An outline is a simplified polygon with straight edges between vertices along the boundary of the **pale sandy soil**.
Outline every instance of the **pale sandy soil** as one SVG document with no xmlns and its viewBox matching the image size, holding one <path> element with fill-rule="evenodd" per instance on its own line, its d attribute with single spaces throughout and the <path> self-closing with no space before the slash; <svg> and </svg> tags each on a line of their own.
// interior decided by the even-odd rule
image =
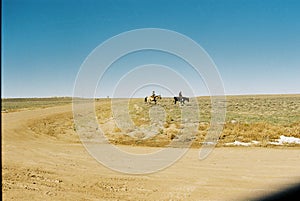
<svg viewBox="0 0 300 201">
<path fill-rule="evenodd" d="M 2 192 L 4 200 L 114 200 L 242 200 L 272 193 L 300 181 L 300 148 L 292 148 L 225 147 L 215 149 L 210 156 L 201 162 L 198 158 L 198 149 L 192 149 L 171 167 L 159 172 L 140 176 L 124 174 L 113 171 L 103 166 L 90 156 L 81 143 L 72 126 L 72 120 L 71 105 L 19 112 L 2 113 Z M 141 153 L 156 150 L 160 148 L 133 147 L 121 147 L 129 151 Z M 51 120 L 54 119 L 65 119 L 61 122 Z"/>
</svg>

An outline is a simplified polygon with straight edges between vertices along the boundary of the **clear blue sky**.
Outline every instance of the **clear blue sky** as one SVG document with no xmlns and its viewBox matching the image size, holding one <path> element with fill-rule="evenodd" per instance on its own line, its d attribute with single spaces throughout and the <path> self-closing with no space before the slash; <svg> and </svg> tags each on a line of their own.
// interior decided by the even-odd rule
<svg viewBox="0 0 300 201">
<path fill-rule="evenodd" d="M 216 64 L 223 80 L 226 94 L 243 94 L 300 93 L 300 0 L 210 0 L 204 1 L 196 0 L 76 0 L 2 0 L 2 61 L 1 65 L 2 79 L 2 97 L 37 97 L 60 96 L 72 96 L 75 79 L 80 66 L 91 51 L 103 42 L 113 36 L 125 31 L 147 27 L 169 29 L 184 34 L 200 44 L 208 53 Z M 198 95 L 206 95 L 200 91 Z"/>
</svg>

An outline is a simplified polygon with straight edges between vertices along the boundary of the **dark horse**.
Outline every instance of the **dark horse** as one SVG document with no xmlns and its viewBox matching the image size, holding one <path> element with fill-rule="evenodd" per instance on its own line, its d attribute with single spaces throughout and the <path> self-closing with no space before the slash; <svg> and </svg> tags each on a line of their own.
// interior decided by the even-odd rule
<svg viewBox="0 0 300 201">
<path fill-rule="evenodd" d="M 187 97 L 174 97 L 174 104 L 178 103 L 176 102 L 181 102 L 179 103 L 184 104 L 185 101 L 188 101 L 189 103 L 189 98 Z"/>
<path fill-rule="evenodd" d="M 155 95 L 157 96 L 152 97 L 154 96 L 149 96 L 145 97 L 145 102 L 147 103 L 151 103 L 152 101 L 156 104 L 158 99 L 161 99 L 161 95 Z"/>
</svg>

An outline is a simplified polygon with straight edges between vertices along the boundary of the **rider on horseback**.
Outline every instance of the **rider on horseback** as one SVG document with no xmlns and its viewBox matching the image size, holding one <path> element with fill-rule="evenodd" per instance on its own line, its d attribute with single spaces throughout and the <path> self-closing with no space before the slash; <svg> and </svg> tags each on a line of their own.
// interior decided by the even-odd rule
<svg viewBox="0 0 300 201">
<path fill-rule="evenodd" d="M 152 96 L 154 100 L 155 98 L 155 91 L 152 91 Z"/>
<path fill-rule="evenodd" d="M 180 90 L 179 95 L 179 101 L 181 101 L 183 96 L 182 97 L 182 92 Z"/>
<path fill-rule="evenodd" d="M 152 90 L 152 95 L 150 96 L 146 96 L 144 100 L 145 100 L 145 102 L 151 103 L 149 102 L 154 101 L 156 105 L 157 99 L 161 99 L 161 96 L 160 95 L 156 95 L 154 90 L 153 92 Z"/>
</svg>

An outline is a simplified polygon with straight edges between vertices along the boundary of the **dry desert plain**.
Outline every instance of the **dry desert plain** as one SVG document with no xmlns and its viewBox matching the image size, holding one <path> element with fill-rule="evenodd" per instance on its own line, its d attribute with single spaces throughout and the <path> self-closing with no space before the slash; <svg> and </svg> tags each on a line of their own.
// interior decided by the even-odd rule
<svg viewBox="0 0 300 201">
<path fill-rule="evenodd" d="M 206 159 L 200 161 L 197 155 L 209 127 L 210 113 L 210 97 L 199 97 L 200 118 L 197 132 L 192 140 L 192 146 L 186 154 L 171 166 L 155 173 L 138 175 L 126 174 L 111 170 L 95 160 L 84 147 L 79 138 L 73 121 L 72 104 L 72 98 L 24 99 L 2 99 L 2 195 L 4 200 L 135 200 L 250 200 L 282 190 L 300 181 L 300 146 L 297 141 L 300 137 L 300 95 L 264 95 L 259 96 L 227 96 L 227 106 L 226 121 L 216 147 Z M 97 99 L 95 109 L 99 125 L 111 143 L 129 152 L 140 153 L 157 151 L 178 137 L 182 128 L 180 117 L 180 110 L 189 107 L 190 102 L 181 107 L 173 104 L 171 98 L 164 98 L 157 103 L 166 110 L 166 120 L 158 134 L 146 140 L 130 137 L 115 124 L 111 110 L 111 99 Z M 136 126 L 141 126 L 149 124 L 149 108 L 155 106 L 144 103 L 142 99 L 132 99 L 129 103 L 129 113 Z M 286 139 L 297 139 L 292 142 L 282 142 L 280 136 Z"/>
</svg>

